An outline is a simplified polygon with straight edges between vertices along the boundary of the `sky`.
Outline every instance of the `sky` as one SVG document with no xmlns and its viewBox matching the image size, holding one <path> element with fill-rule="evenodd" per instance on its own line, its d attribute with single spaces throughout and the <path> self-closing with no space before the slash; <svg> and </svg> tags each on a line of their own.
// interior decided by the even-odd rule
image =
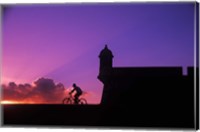
<svg viewBox="0 0 200 132">
<path fill-rule="evenodd" d="M 109 49 L 113 52 L 113 67 L 120 67 L 157 66 L 180 66 L 184 68 L 194 65 L 194 3 L 188 3 L 123 3 L 111 3 L 109 4 L 70 4 L 16 5 L 8 6 L 3 9 L 2 25 L 3 29 L 2 58 L 2 84 L 7 84 L 12 81 L 18 84 L 28 83 L 34 86 L 34 81 L 43 78 L 52 79 L 57 84 L 62 83 L 66 89 L 70 89 L 75 82 L 80 87 L 88 94 L 85 97 L 91 105 L 100 103 L 103 87 L 103 85 L 97 78 L 99 70 L 99 60 L 98 55 L 107 43 Z"/>
</svg>

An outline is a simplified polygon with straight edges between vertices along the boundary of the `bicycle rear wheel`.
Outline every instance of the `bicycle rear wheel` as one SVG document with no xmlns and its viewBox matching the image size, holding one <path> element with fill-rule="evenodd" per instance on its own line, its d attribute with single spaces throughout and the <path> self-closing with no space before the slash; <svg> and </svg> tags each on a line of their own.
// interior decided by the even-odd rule
<svg viewBox="0 0 200 132">
<path fill-rule="evenodd" d="M 78 99 L 80 100 L 79 103 L 79 104 L 83 104 L 81 105 L 86 104 L 87 104 L 87 100 L 83 98 Z"/>
<path fill-rule="evenodd" d="M 69 98 L 64 98 L 62 102 L 64 104 L 72 104 L 74 102 Z"/>
</svg>

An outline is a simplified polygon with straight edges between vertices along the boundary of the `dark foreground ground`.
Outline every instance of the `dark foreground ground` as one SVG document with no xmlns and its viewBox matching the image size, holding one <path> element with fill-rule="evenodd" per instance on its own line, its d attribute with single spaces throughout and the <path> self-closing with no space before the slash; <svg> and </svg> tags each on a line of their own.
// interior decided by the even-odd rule
<svg viewBox="0 0 200 132">
<path fill-rule="evenodd" d="M 14 126 L 18 125 L 23 126 L 53 126 L 58 127 L 56 126 L 67 127 L 106 127 L 110 128 L 114 127 L 127 128 L 140 128 L 173 129 L 194 129 L 194 116 L 185 116 L 186 113 L 176 112 L 180 114 L 168 115 L 166 111 L 159 112 L 159 110 L 155 112 L 148 111 L 148 108 L 142 110 L 133 108 L 131 109 L 121 108 L 116 106 L 111 108 L 104 107 L 100 105 L 85 105 L 79 106 L 71 105 L 3 105 L 3 122 L 4 126 Z"/>
</svg>

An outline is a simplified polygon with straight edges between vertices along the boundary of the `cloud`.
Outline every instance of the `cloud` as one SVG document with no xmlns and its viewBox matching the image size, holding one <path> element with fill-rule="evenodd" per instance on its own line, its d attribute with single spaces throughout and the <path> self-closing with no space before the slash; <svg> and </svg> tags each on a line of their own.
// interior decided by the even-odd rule
<svg viewBox="0 0 200 132">
<path fill-rule="evenodd" d="M 18 86 L 15 82 L 11 82 L 7 85 L 2 85 L 3 92 L 2 90 L 3 95 L 2 100 L 10 100 L 23 102 L 28 103 L 55 103 L 57 104 L 62 103 L 62 99 L 66 96 L 69 90 L 66 89 L 62 83 L 55 84 L 53 80 L 52 79 L 44 78 L 40 78 L 34 82 L 33 85 L 27 83 L 25 84 L 18 84 Z"/>
</svg>

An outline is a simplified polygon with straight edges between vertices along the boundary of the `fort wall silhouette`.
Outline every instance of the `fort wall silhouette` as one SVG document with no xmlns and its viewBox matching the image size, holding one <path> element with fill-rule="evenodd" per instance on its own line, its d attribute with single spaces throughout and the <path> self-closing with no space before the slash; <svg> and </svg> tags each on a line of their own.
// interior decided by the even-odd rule
<svg viewBox="0 0 200 132">
<path fill-rule="evenodd" d="M 171 121 L 177 122 L 177 124 L 181 122 L 186 122 L 192 126 L 192 124 L 194 125 L 195 110 L 194 101 L 194 89 L 194 67 L 187 67 L 187 75 L 183 75 L 182 67 L 113 67 L 113 57 L 112 51 L 108 49 L 107 44 L 104 49 L 101 51 L 99 56 L 100 60 L 100 65 L 98 79 L 104 84 L 102 97 L 101 104 L 107 108 L 108 108 L 107 113 L 109 109 L 110 111 L 109 116 L 113 115 L 112 110 L 117 108 L 120 114 L 115 116 L 121 115 L 123 120 L 127 120 L 127 117 L 132 120 L 149 120 L 149 122 L 157 120 L 157 123 L 164 121 L 166 123 Z M 196 72 L 198 73 L 198 68 L 196 68 Z M 198 84 L 198 75 L 196 81 Z M 111 118 L 107 118 L 108 121 Z"/>
</svg>

